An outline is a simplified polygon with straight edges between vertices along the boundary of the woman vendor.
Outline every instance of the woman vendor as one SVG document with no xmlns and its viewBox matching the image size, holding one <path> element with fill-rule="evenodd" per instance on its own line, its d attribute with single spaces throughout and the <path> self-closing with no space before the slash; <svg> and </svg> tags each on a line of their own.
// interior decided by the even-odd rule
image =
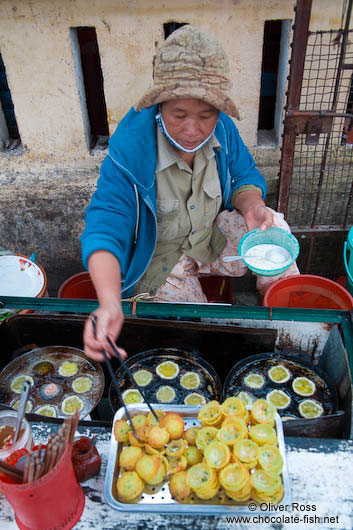
<svg viewBox="0 0 353 530">
<path fill-rule="evenodd" d="M 111 351 L 105 337 L 117 339 L 123 323 L 121 299 L 140 293 L 149 293 L 156 301 L 187 302 L 207 302 L 199 281 L 200 276 L 217 275 L 238 277 L 246 274 L 247 268 L 242 261 L 222 262 L 224 256 L 237 254 L 238 242 L 246 232 L 258 227 L 262 230 L 275 226 L 290 230 L 282 216 L 265 205 L 266 183 L 243 142 L 231 117 L 239 119 L 238 111 L 229 94 L 231 85 L 227 56 L 217 41 L 192 26 L 186 25 L 172 33 L 159 47 L 154 58 L 152 86 L 121 121 L 109 142 L 109 152 L 102 164 L 98 185 L 86 213 L 86 226 L 81 238 L 83 261 L 88 268 L 98 296 L 99 307 L 95 312 L 97 319 L 97 335 L 88 318 L 84 332 L 85 353 L 95 360 L 103 360 L 101 348 Z M 261 294 L 280 276 L 257 276 L 257 287 Z M 293 264 L 282 276 L 298 274 L 297 265 Z"/>
</svg>

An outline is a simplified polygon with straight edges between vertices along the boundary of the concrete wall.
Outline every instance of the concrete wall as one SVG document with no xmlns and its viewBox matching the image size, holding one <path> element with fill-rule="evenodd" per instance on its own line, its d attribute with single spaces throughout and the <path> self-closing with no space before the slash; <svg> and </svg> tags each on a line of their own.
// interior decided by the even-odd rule
<svg viewBox="0 0 353 530">
<path fill-rule="evenodd" d="M 234 97 L 243 119 L 237 124 L 245 142 L 252 150 L 271 187 L 276 187 L 280 149 L 260 149 L 256 144 L 264 21 L 273 19 L 294 20 L 294 0 L 184 0 L 166 2 L 162 0 L 64 0 L 57 2 L 50 0 L 1 0 L 0 5 L 0 49 L 6 69 L 7 78 L 15 108 L 16 118 L 22 142 L 22 148 L 0 153 L 0 245 L 23 254 L 35 253 L 48 274 L 50 294 L 55 295 L 58 287 L 69 275 L 82 270 L 78 238 L 84 226 L 84 209 L 95 186 L 104 152 L 90 154 L 87 144 L 86 120 L 82 108 L 70 28 L 82 26 L 95 26 L 97 34 L 103 75 L 110 134 L 129 108 L 136 102 L 152 79 L 152 60 L 156 46 L 163 38 L 163 24 L 171 21 L 188 22 L 211 34 L 220 41 L 228 53 L 232 72 Z M 313 0 L 312 30 L 339 28 L 341 20 L 341 5 L 330 0 Z"/>
</svg>

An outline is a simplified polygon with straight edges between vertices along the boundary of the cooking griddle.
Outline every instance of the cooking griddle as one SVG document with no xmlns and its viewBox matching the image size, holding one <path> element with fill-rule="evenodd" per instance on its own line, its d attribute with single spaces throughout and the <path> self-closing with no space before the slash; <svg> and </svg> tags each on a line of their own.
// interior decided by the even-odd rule
<svg viewBox="0 0 353 530">
<path fill-rule="evenodd" d="M 85 403 L 80 413 L 80 418 L 87 416 L 100 400 L 104 389 L 105 380 L 101 366 L 96 362 L 87 358 L 81 350 L 67 346 L 49 346 L 35 349 L 16 358 L 7 365 L 0 374 L 0 402 L 11 406 L 20 398 L 20 394 L 14 392 L 11 388 L 11 384 L 14 378 L 21 375 L 27 375 L 33 378 L 34 383 L 30 390 L 29 399 L 33 404 L 31 412 L 35 414 L 37 409 L 44 405 L 54 406 L 58 417 L 68 417 L 61 409 L 61 404 L 66 397 L 76 395 Z M 83 393 L 78 393 L 73 390 L 72 383 L 80 376 L 87 376 L 93 381 L 90 389 Z M 59 374 L 59 368 L 65 361 L 76 362 L 79 370 L 72 376 L 66 377 Z M 46 398 L 43 394 L 43 387 L 50 383 L 56 383 L 60 388 L 59 394 L 55 397 Z M 52 366 L 49 372 L 44 374 L 34 368 L 41 362 L 49 362 Z"/>
<path fill-rule="evenodd" d="M 284 356 L 283 354 L 271 353 L 265 353 L 249 357 L 235 364 L 229 373 L 224 383 L 223 390 L 223 399 L 237 394 L 241 391 L 245 391 L 258 398 L 266 399 L 266 395 L 273 390 L 283 390 L 291 399 L 290 403 L 285 409 L 278 409 L 279 416 L 291 416 L 295 419 L 304 419 L 299 412 L 298 406 L 300 402 L 306 399 L 312 399 L 320 402 L 324 410 L 324 415 L 329 415 L 337 411 L 338 401 L 336 387 L 327 374 L 311 363 L 297 356 Z M 295 377 L 306 377 L 315 383 L 316 386 L 314 394 L 308 397 L 300 396 L 293 390 L 292 384 Z M 288 381 L 283 383 L 276 383 L 271 380 L 268 375 L 269 369 L 278 364 L 281 364 L 288 369 L 291 375 Z M 244 378 L 250 373 L 258 373 L 262 375 L 265 381 L 261 389 L 250 388 L 244 384 Z"/>
<path fill-rule="evenodd" d="M 170 404 L 175 405 L 180 404 L 184 404 L 184 400 L 187 395 L 194 392 L 199 393 L 205 397 L 206 401 L 213 400 L 220 400 L 222 392 L 222 388 L 220 378 L 212 366 L 194 352 L 190 352 L 174 348 L 160 348 L 138 353 L 125 361 L 132 373 L 142 369 L 146 369 L 152 373 L 152 380 L 149 385 L 142 387 L 147 399 L 152 403 L 158 403 L 156 393 L 161 386 L 169 386 L 173 388 L 175 392 L 175 398 Z M 172 361 L 179 365 L 179 374 L 173 379 L 164 379 L 159 376 L 156 371 L 157 365 L 166 361 Z M 180 379 L 187 372 L 196 372 L 200 378 L 200 386 L 195 389 L 184 389 L 180 384 Z M 132 387 L 131 381 L 125 376 L 121 368 L 115 373 L 122 393 L 126 390 Z M 111 383 L 109 393 L 111 406 L 114 412 L 119 409 L 122 405 L 116 394 L 114 386 Z"/>
</svg>

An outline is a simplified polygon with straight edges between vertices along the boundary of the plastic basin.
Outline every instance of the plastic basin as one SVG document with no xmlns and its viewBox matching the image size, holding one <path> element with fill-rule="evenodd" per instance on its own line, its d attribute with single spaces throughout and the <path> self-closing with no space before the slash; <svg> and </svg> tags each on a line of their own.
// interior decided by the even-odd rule
<svg viewBox="0 0 353 530">
<path fill-rule="evenodd" d="M 88 299 L 97 300 L 97 295 L 90 276 L 89 272 L 85 271 L 74 275 L 67 279 L 60 287 L 58 291 L 58 298 L 81 299 Z"/>
<path fill-rule="evenodd" d="M 290 307 L 320 309 L 330 309 L 351 310 L 353 307 L 353 298 L 347 290 L 339 284 L 333 281 L 323 277 L 312 275 L 298 275 L 280 279 L 273 283 L 266 292 L 263 301 L 263 305 L 267 307 Z"/>
</svg>

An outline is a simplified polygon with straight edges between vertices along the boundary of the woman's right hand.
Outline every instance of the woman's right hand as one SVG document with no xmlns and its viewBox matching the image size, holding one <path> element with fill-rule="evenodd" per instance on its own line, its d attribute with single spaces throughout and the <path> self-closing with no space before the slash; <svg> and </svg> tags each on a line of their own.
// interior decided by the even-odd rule
<svg viewBox="0 0 353 530">
<path fill-rule="evenodd" d="M 99 308 L 90 315 L 85 324 L 83 336 L 84 349 L 87 356 L 97 361 L 103 362 L 104 358 L 102 351 L 103 348 L 109 357 L 115 357 L 107 340 L 107 335 L 114 344 L 120 333 L 124 319 L 121 303 L 121 296 L 120 289 L 121 281 L 120 266 L 118 260 L 110 253 L 106 251 L 96 251 L 90 257 L 88 261 L 90 275 L 96 290 L 99 303 Z M 124 349 L 118 348 L 121 356 L 126 359 L 127 355 Z M 96 324 L 96 334 L 93 326 L 92 317 L 95 316 Z"/>
<path fill-rule="evenodd" d="M 104 361 L 104 357 L 102 353 L 103 348 L 109 357 L 113 357 L 115 356 L 107 340 L 107 335 L 115 343 L 120 333 L 124 320 L 123 312 L 120 303 L 116 303 L 108 306 L 101 306 L 90 315 L 86 321 L 83 334 L 84 350 L 86 355 L 92 359 L 100 362 Z M 127 352 L 123 349 L 118 347 L 119 352 L 123 359 L 127 358 Z M 96 336 L 94 332 L 93 317 L 94 315 L 96 318 Z"/>
</svg>

